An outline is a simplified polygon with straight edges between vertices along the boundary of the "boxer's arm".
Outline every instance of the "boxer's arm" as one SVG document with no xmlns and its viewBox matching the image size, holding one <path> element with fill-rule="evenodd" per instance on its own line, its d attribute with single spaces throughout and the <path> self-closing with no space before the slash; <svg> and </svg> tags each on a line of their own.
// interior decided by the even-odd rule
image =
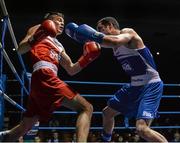
<svg viewBox="0 0 180 143">
<path fill-rule="evenodd" d="M 30 50 L 32 46 L 33 47 L 36 44 L 42 40 L 46 37 L 48 36 L 55 37 L 57 34 L 58 33 L 57 28 L 55 24 L 52 20 L 44 20 L 41 24 L 33 27 L 28 30 L 27 34 L 24 39 L 20 42 L 20 47 L 18 51 L 22 54 Z"/>
<path fill-rule="evenodd" d="M 95 60 L 100 54 L 100 47 L 98 43 L 92 42 L 86 42 L 83 46 L 83 53 L 81 57 L 80 57 L 76 63 L 72 63 L 71 59 L 70 58 L 66 53 L 64 50 L 61 54 L 60 65 L 67 71 L 69 75 L 73 75 L 79 72 L 89 64 Z"/>
<path fill-rule="evenodd" d="M 60 65 L 66 70 L 68 74 L 72 76 L 73 75 L 74 75 L 82 70 L 82 69 L 79 64 L 78 62 L 74 63 L 73 63 L 71 59 L 64 50 L 61 54 Z"/>
<path fill-rule="evenodd" d="M 119 46 L 127 44 L 129 42 L 130 42 L 134 35 L 129 33 L 124 33 L 126 34 L 114 35 L 105 35 L 103 38 L 101 45 L 103 47 L 119 47 Z"/>
<path fill-rule="evenodd" d="M 125 33 L 118 35 L 106 35 L 102 33 L 97 31 L 91 27 L 86 24 L 85 24 L 78 26 L 78 25 L 74 23 L 70 23 L 66 25 L 65 31 L 68 36 L 79 42 L 81 41 L 84 42 L 90 41 L 94 41 L 100 44 L 104 47 L 118 47 L 118 46 L 126 44 L 133 38 L 134 34 L 129 32 L 130 33 Z"/>
<path fill-rule="evenodd" d="M 34 26 L 29 29 L 26 35 L 23 39 L 19 44 L 19 46 L 17 50 L 19 54 L 23 54 L 27 52 L 31 49 L 31 47 L 28 41 L 34 34 L 36 30 L 40 27 L 40 23 L 39 25 Z"/>
</svg>

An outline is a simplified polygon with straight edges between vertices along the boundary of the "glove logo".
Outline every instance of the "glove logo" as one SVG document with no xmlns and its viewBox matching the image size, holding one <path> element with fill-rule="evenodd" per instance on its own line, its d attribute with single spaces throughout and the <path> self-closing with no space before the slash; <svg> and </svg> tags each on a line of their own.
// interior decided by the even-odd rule
<svg viewBox="0 0 180 143">
<path fill-rule="evenodd" d="M 95 32 L 93 35 L 94 38 L 98 37 L 100 34 L 101 33 Z"/>
</svg>

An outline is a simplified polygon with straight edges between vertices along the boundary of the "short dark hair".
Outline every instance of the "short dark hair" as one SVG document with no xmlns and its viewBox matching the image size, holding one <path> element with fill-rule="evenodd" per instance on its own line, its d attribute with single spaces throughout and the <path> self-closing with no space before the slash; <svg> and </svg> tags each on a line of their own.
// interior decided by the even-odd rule
<svg viewBox="0 0 180 143">
<path fill-rule="evenodd" d="M 64 18 L 64 14 L 59 12 L 49 12 L 45 14 L 44 19 L 52 19 L 54 14 L 55 15 L 62 17 L 63 18 Z"/>
<path fill-rule="evenodd" d="M 102 25 L 106 25 L 104 26 L 112 24 L 114 27 L 114 28 L 119 29 L 120 28 L 119 25 L 118 21 L 113 17 L 105 17 L 101 19 L 97 22 L 97 26 L 100 22 Z"/>
</svg>

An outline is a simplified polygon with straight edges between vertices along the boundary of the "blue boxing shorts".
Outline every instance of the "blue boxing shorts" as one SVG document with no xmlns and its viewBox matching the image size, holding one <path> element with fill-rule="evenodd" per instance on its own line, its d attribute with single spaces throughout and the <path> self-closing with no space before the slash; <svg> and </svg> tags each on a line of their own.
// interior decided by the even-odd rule
<svg viewBox="0 0 180 143">
<path fill-rule="evenodd" d="M 125 116 L 129 118 L 135 117 L 137 119 L 152 119 L 157 117 L 158 109 L 163 92 L 163 82 L 161 81 L 162 82 L 158 82 L 147 84 L 143 86 L 136 86 L 126 85 L 116 92 L 114 96 L 108 100 L 107 105 L 108 103 L 108 106 L 124 115 Z"/>
</svg>

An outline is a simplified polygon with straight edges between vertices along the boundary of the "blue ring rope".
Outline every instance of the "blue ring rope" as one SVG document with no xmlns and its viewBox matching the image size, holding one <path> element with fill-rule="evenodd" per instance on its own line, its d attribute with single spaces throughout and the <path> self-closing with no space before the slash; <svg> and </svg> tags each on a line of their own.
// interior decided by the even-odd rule
<svg viewBox="0 0 180 143">
<path fill-rule="evenodd" d="M 19 109 L 23 111 L 26 111 L 23 107 L 13 100 L 2 91 L 0 89 L 0 96 L 1 94 L 5 97 L 3 98 L 8 101 L 13 105 Z"/>
<path fill-rule="evenodd" d="M 121 85 L 130 84 L 128 83 L 123 83 L 109 82 L 97 82 L 83 81 L 70 81 L 66 80 L 65 82 L 69 83 L 73 83 L 78 84 L 76 83 L 81 84 L 93 84 L 98 85 L 96 84 L 107 85 Z M 180 86 L 180 84 L 164 84 L 164 86 Z"/>
<path fill-rule="evenodd" d="M 39 127 L 36 129 L 43 130 L 74 130 L 77 128 L 75 127 Z M 180 127 L 180 126 L 151 126 L 152 129 L 179 129 Z M 129 127 L 114 127 L 115 130 L 124 129 L 136 129 L 136 127 L 131 127 L 133 126 Z M 90 127 L 91 130 L 101 130 L 104 128 L 100 127 Z"/>
<path fill-rule="evenodd" d="M 86 97 L 97 97 L 101 98 L 108 97 L 112 97 L 115 95 L 113 94 L 81 94 L 81 96 Z M 163 95 L 162 98 L 180 98 L 180 95 Z"/>
<path fill-rule="evenodd" d="M 4 94 L 5 95 L 5 99 L 15 106 L 19 109 L 23 111 L 25 111 L 25 109 L 20 105 L 14 101 L 4 93 L 0 90 L 0 94 Z M 52 113 L 56 114 L 75 114 L 78 112 L 70 111 L 56 111 Z M 180 111 L 161 111 L 163 112 L 159 112 L 159 114 L 180 114 Z M 102 114 L 102 112 L 93 112 L 93 114 Z M 94 97 L 96 96 L 92 96 L 90 97 Z M 171 97 L 172 96 L 168 97 L 171 98 Z M 85 94 L 84 96 L 86 96 Z"/>
<path fill-rule="evenodd" d="M 5 16 L 3 20 L 3 24 L 2 35 L 2 40 L 1 38 L 2 42 L 2 49 L 1 49 L 4 55 L 6 60 L 8 63 L 8 64 L 12 65 L 10 66 L 12 70 L 15 75 L 15 76 L 18 80 L 26 93 L 29 94 L 29 93 L 25 87 L 24 88 L 24 84 L 17 73 L 14 67 L 7 54 L 5 50 L 4 49 L 5 44 L 4 43 L 5 35 L 7 27 L 8 16 Z"/>
<path fill-rule="evenodd" d="M 7 17 L 4 17 L 2 28 L 2 32 L 1 43 L 0 47 L 1 45 L 0 50 L 1 57 L 0 55 L 1 60 L 0 58 L 0 65 L 1 63 L 0 68 L 0 78 L 2 81 L 3 67 L 3 56 L 4 42 L 5 35 L 6 33 L 7 25 L 6 20 L 7 22 Z"/>
<path fill-rule="evenodd" d="M 1 37 L 2 45 L 2 49 L 3 49 L 5 44 L 4 43 L 5 36 L 7 27 L 7 18 L 9 17 L 5 16 L 3 20 L 2 33 L 2 39 Z"/>
<path fill-rule="evenodd" d="M 22 81 L 17 72 L 14 66 L 10 60 L 5 50 L 3 48 L 3 54 L 11 69 L 15 76 L 17 80 L 17 82 L 18 80 L 24 90 L 27 94 L 28 96 L 29 94 L 29 93 L 25 86 L 24 85 L 23 81 Z"/>
<path fill-rule="evenodd" d="M 77 114 L 77 112 L 73 111 L 55 111 L 52 113 L 57 114 Z M 159 111 L 161 112 L 157 112 L 160 114 L 180 114 L 180 111 Z M 93 112 L 93 114 L 100 115 L 103 113 L 101 112 L 96 111 L 98 112 Z"/>
</svg>

